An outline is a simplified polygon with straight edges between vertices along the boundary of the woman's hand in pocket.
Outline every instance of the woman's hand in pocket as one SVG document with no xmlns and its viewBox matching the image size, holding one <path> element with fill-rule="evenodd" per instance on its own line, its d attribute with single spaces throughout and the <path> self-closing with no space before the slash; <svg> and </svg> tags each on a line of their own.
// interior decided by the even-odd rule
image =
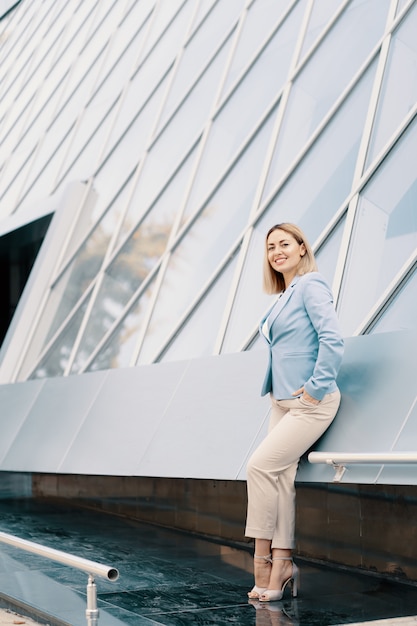
<svg viewBox="0 0 417 626">
<path fill-rule="evenodd" d="M 320 401 L 313 397 L 312 397 L 303 387 L 293 393 L 292 395 L 294 396 L 298 396 L 301 394 L 304 401 L 308 402 L 313 405 L 318 405 Z"/>
</svg>

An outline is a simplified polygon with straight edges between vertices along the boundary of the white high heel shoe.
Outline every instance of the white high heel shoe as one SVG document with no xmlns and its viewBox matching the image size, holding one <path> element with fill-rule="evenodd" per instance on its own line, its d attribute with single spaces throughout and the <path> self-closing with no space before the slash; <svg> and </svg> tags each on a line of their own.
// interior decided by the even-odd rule
<svg viewBox="0 0 417 626">
<path fill-rule="evenodd" d="M 260 596 L 266 592 L 268 588 L 262 588 L 255 585 L 249 593 L 247 594 L 250 599 L 259 600 Z M 269 555 L 263 556 L 254 555 L 254 559 L 261 560 L 272 564 L 272 556 L 270 553 Z"/>
<path fill-rule="evenodd" d="M 283 582 L 280 590 L 276 590 L 266 589 L 259 597 L 259 602 L 265 602 L 278 601 L 282 599 L 286 587 L 290 583 L 291 587 L 292 597 L 296 597 L 298 592 L 298 587 L 299 571 L 297 566 L 293 562 L 291 557 L 275 557 L 271 559 L 271 561 L 278 560 L 288 560 L 292 561 L 292 572 L 290 577 Z"/>
</svg>

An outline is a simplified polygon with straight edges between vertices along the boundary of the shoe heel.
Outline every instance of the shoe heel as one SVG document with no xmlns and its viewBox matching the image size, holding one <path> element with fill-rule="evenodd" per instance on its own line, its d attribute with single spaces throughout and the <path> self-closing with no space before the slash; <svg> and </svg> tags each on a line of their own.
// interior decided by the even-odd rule
<svg viewBox="0 0 417 626">
<path fill-rule="evenodd" d="M 292 597 L 297 597 L 298 593 L 298 585 L 299 571 L 296 565 L 294 564 L 293 564 L 292 585 Z"/>
</svg>

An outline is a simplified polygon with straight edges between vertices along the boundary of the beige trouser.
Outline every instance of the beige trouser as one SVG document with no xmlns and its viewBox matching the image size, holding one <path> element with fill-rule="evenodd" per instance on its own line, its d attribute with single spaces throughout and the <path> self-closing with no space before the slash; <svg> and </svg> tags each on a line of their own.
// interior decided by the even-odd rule
<svg viewBox="0 0 417 626">
<path fill-rule="evenodd" d="M 277 400 L 271 397 L 272 405 L 268 433 L 264 440 L 249 459 L 247 470 L 248 509 L 245 535 L 252 538 L 272 540 L 272 548 L 292 549 L 294 545 L 295 511 L 295 476 L 300 458 L 326 430 L 334 419 L 340 403 L 340 393 L 338 390 L 325 396 L 318 405 L 314 405 L 300 398 L 285 400 Z"/>
</svg>

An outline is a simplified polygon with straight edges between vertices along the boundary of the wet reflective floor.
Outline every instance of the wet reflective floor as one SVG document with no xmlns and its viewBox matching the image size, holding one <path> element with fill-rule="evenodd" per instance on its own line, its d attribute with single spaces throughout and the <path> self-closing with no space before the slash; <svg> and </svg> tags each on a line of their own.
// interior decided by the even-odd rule
<svg viewBox="0 0 417 626">
<path fill-rule="evenodd" d="M 417 615 L 417 586 L 391 582 L 376 576 L 325 566 L 296 558 L 300 571 L 300 588 L 297 600 L 286 596 L 281 602 L 262 604 L 247 600 L 246 593 L 252 587 L 251 556 L 249 551 L 182 533 L 86 510 L 72 509 L 31 501 L 0 500 L 0 530 L 37 543 L 118 568 L 121 575 L 115 583 L 96 577 L 99 614 L 98 626 L 190 626 L 225 626 L 229 624 L 240 626 L 324 626 L 359 623 L 385 619 L 384 624 L 397 624 L 396 618 Z M 86 624 L 86 573 L 30 553 L 0 543 L 0 596 L 12 598 L 21 605 L 30 606 L 62 623 L 78 626 Z M 402 625 L 417 622 L 403 619 L 397 622 Z"/>
</svg>

